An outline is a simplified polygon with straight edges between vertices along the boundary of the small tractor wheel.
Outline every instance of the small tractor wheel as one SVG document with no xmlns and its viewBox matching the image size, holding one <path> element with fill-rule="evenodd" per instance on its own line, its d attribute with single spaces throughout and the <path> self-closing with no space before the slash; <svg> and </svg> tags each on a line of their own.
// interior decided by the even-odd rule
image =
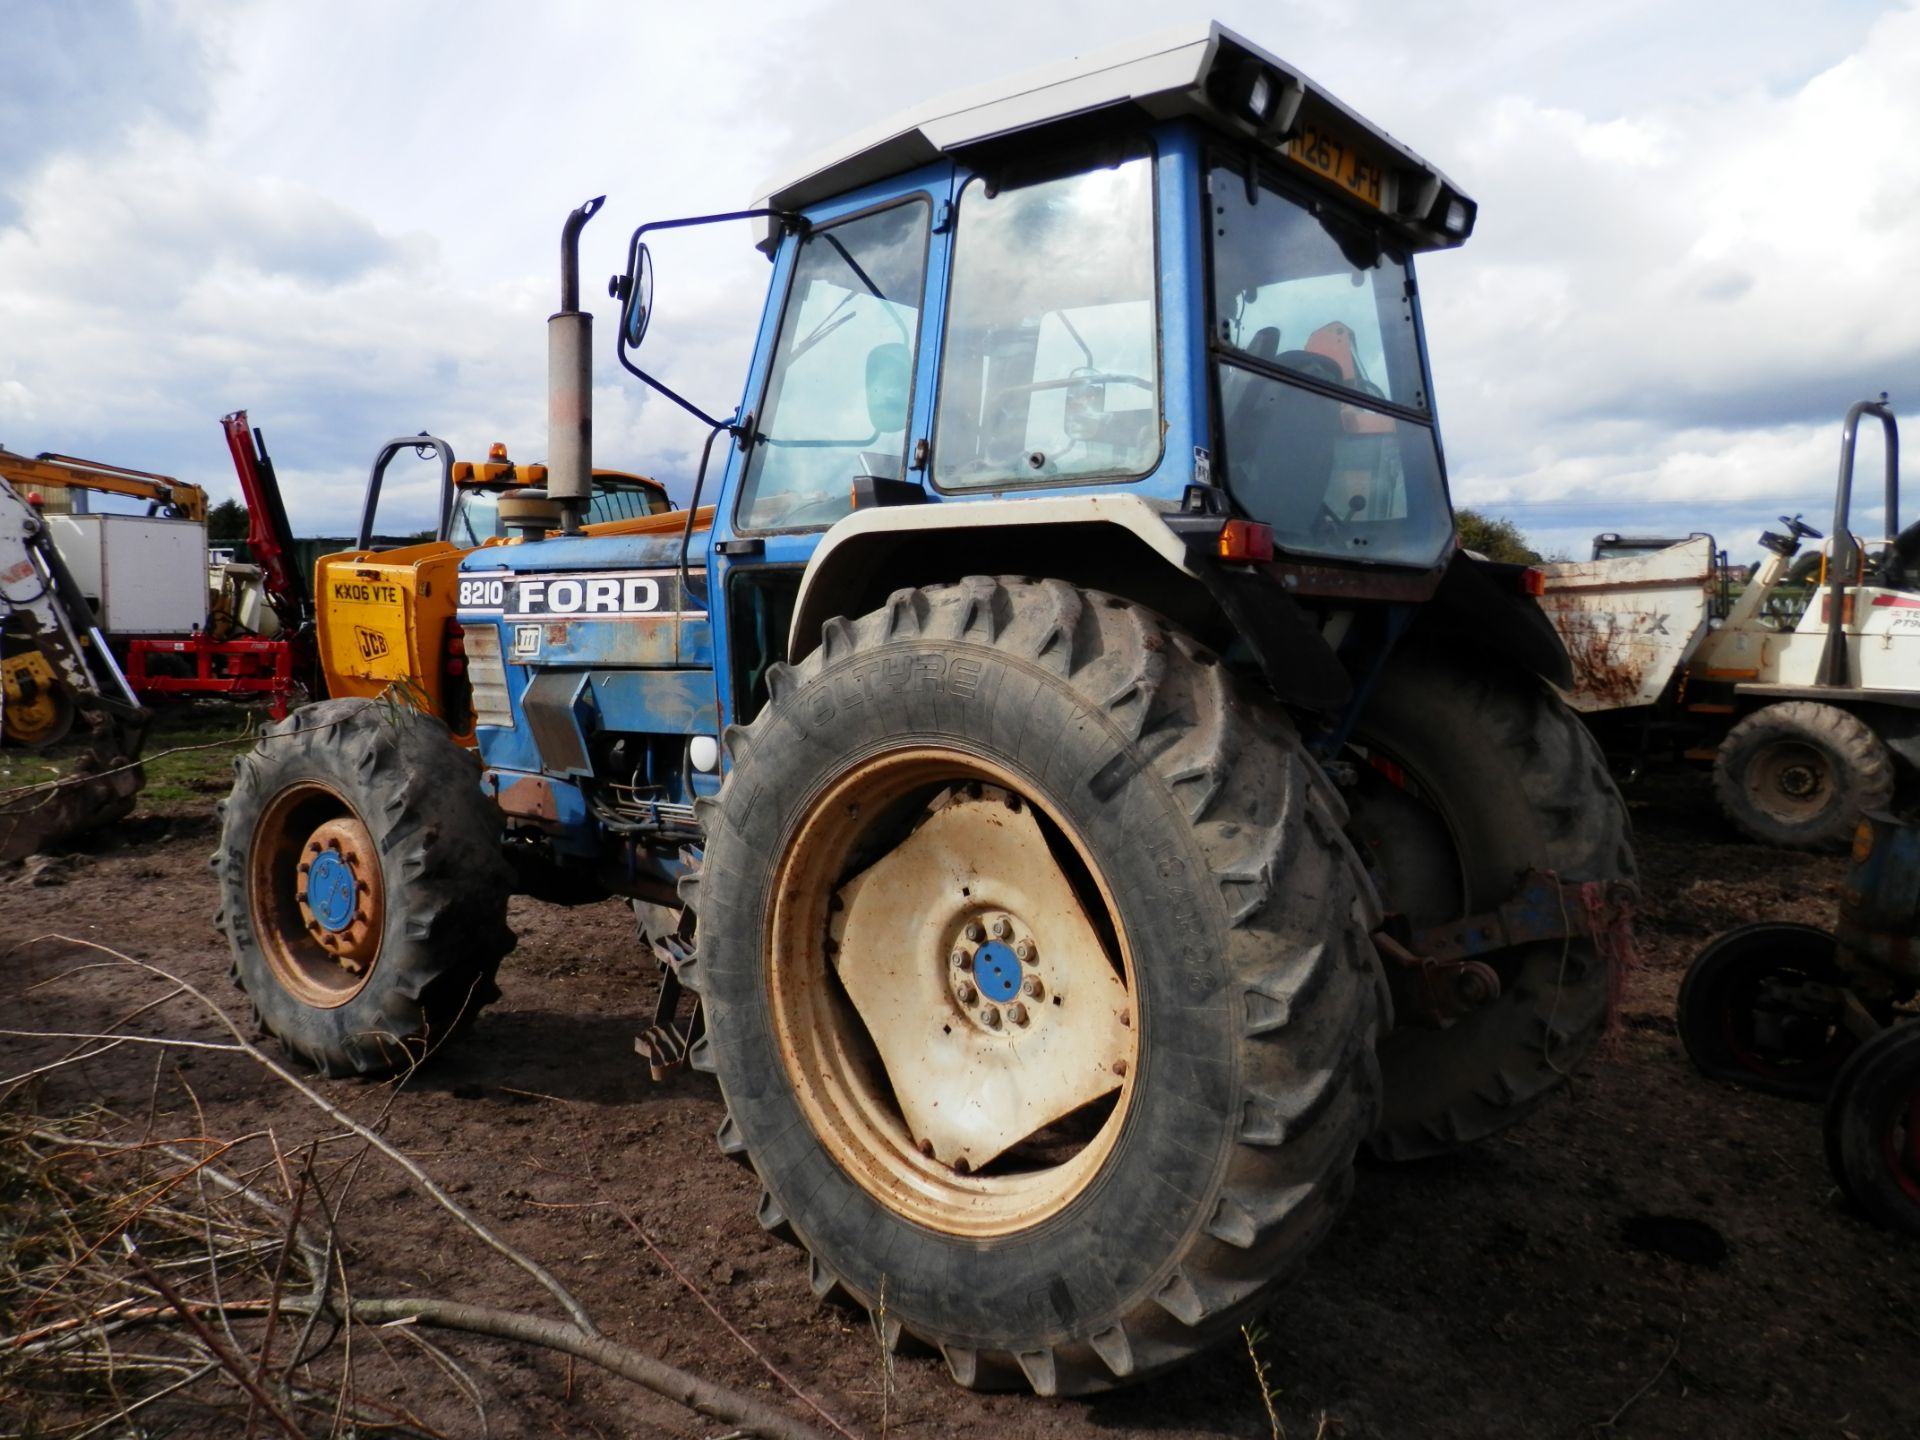
<svg viewBox="0 0 1920 1440">
<path fill-rule="evenodd" d="M 480 790 L 474 760 L 431 715 L 371 701 L 350 699 L 314 704 L 267 728 L 257 748 L 236 762 L 235 786 L 224 806 L 221 842 L 211 861 L 221 892 L 214 923 L 230 942 L 234 977 L 253 1003 L 261 1023 L 289 1052 L 325 1075 L 380 1075 L 415 1063 L 447 1040 L 498 994 L 493 975 L 514 941 L 504 917 L 513 875 L 500 851 L 501 818 Z"/>
<path fill-rule="evenodd" d="M 1760 922 L 1737 928 L 1712 940 L 1695 959 L 1683 979 L 1677 1002 L 1677 1028 L 1690 1059 L 1708 1077 L 1793 1098 L 1818 1100 L 1827 1095 L 1835 1075 L 1857 1042 L 1843 1022 L 1842 975 L 1835 958 L 1835 941 L 1829 932 L 1793 922 Z"/>
<path fill-rule="evenodd" d="M 36 750 L 57 744 L 71 731 L 78 710 L 72 697 L 29 638 L 14 630 L 0 637 L 0 702 L 0 740 L 9 745 Z"/>
<path fill-rule="evenodd" d="M 1484 912 L 1510 899 L 1523 873 L 1552 870 L 1563 883 L 1632 881 L 1635 873 L 1629 821 L 1600 749 L 1576 716 L 1535 677 L 1428 648 L 1406 647 L 1395 654 L 1358 723 L 1353 750 L 1358 776 L 1349 831 L 1389 910 L 1422 928 Z M 1418 1159 L 1483 1139 L 1517 1122 L 1583 1063 L 1604 1029 L 1614 982 L 1613 958 L 1591 939 L 1576 935 L 1485 956 L 1500 977 L 1500 995 L 1440 1030 L 1399 1024 L 1381 1046 L 1386 1113 L 1369 1149 L 1383 1160 Z"/>
<path fill-rule="evenodd" d="M 7 698 L 4 703 L 4 739 L 6 743 L 28 749 L 43 749 L 58 743 L 70 733 L 76 716 L 76 708 L 70 696 L 61 689 L 42 687 L 29 698 Z"/>
<path fill-rule="evenodd" d="M 1826 1107 L 1824 1127 L 1828 1163 L 1840 1187 L 1863 1213 L 1885 1227 L 1920 1237 L 1920 1021 L 1908 1020 L 1883 1031 L 1860 1046 L 1839 1073 Z"/>
<path fill-rule="evenodd" d="M 1275 1279 L 1321 1239 L 1350 1190 L 1353 1155 L 1379 1113 L 1375 1049 L 1383 990 L 1369 938 L 1374 899 L 1342 832 L 1343 805 L 1280 711 L 1239 690 L 1217 658 L 1157 614 L 1056 580 L 980 579 L 894 594 L 880 611 L 826 624 L 821 645 L 796 666 L 773 666 L 765 711 L 724 738 L 733 765 L 718 799 L 700 804 L 705 853 L 681 893 L 699 919 L 687 980 L 701 993 L 708 1030 L 692 1061 L 717 1074 L 727 1109 L 720 1146 L 758 1171 L 761 1225 L 810 1251 L 812 1287 L 866 1305 L 889 1345 L 905 1330 L 940 1348 L 961 1385 L 1077 1395 L 1144 1378 L 1227 1336 L 1270 1301 Z"/>
<path fill-rule="evenodd" d="M 1800 849 L 1836 849 L 1850 841 L 1862 813 L 1888 806 L 1894 794 L 1896 776 L 1892 752 L 1865 722 L 1848 712 L 1818 702 L 1790 701 L 1765 707 L 1741 720 L 1721 741 L 1714 764 L 1714 789 L 1723 811 L 1738 829 L 1761 843 Z"/>
</svg>

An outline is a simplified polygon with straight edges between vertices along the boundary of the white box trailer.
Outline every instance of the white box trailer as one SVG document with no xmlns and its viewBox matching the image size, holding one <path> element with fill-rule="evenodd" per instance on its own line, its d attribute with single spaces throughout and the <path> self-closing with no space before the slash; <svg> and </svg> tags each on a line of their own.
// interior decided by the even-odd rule
<svg viewBox="0 0 1920 1440">
<path fill-rule="evenodd" d="M 45 515 L 59 553 L 97 614 L 99 626 L 110 638 L 183 635 L 206 626 L 208 602 L 207 533 L 203 522 L 115 514 Z"/>
</svg>

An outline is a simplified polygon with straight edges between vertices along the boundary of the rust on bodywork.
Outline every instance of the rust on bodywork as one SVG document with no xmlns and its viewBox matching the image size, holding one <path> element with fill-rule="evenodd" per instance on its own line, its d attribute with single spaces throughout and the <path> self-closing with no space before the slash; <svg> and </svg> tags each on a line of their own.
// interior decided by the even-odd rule
<svg viewBox="0 0 1920 1440">
<path fill-rule="evenodd" d="M 557 822 L 559 816 L 551 785 L 546 779 L 538 777 L 524 777 L 502 785 L 497 797 L 500 810 L 509 816 L 540 821 Z"/>
<path fill-rule="evenodd" d="M 1703 536 L 1648 555 L 1609 560 L 1555 563 L 1541 567 L 1546 585 L 1539 602 L 1564 644 L 1575 676 L 1569 700 L 1580 711 L 1593 712 L 1656 703 L 1707 632 L 1716 583 L 1712 540 Z"/>
<path fill-rule="evenodd" d="M 1574 692 L 1592 702 L 1591 708 L 1612 709 L 1637 704 L 1651 656 L 1630 643 L 1634 633 L 1630 624 L 1623 635 L 1619 615 L 1573 610 L 1552 617 L 1567 649 L 1575 677 Z"/>
</svg>

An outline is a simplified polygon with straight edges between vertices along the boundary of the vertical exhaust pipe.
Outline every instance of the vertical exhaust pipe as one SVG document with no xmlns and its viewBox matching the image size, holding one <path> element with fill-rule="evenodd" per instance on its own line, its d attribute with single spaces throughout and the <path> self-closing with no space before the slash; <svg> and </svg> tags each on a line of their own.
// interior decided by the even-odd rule
<svg viewBox="0 0 1920 1440">
<path fill-rule="evenodd" d="M 561 506 L 563 534 L 579 534 L 580 518 L 590 500 L 592 467 L 591 362 L 592 314 L 580 310 L 578 241 L 581 230 L 603 205 L 605 195 L 590 200 L 570 213 L 563 228 L 561 243 L 561 310 L 549 318 L 549 401 L 548 496 Z"/>
</svg>

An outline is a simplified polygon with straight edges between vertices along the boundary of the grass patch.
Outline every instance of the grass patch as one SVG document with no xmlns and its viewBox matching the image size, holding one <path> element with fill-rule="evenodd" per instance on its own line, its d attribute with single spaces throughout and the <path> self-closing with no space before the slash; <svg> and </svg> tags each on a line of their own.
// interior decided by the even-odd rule
<svg viewBox="0 0 1920 1440">
<path fill-rule="evenodd" d="M 141 798 L 148 804 L 208 803 L 211 797 L 224 796 L 231 787 L 233 761 L 254 744 L 263 715 L 237 708 L 191 708 L 172 714 L 163 712 L 148 735 L 144 749 L 143 764 L 146 782 Z"/>
<path fill-rule="evenodd" d="M 224 796 L 231 787 L 233 761 L 254 744 L 266 713 L 235 706 L 208 704 L 173 707 L 159 712 L 146 737 L 141 758 L 146 782 L 141 799 L 154 805 L 207 804 L 210 797 Z M 9 747 L 0 750 L 0 792 L 42 784 L 73 772 L 77 759 L 87 751 L 83 734 L 77 734 L 43 752 Z"/>
</svg>

